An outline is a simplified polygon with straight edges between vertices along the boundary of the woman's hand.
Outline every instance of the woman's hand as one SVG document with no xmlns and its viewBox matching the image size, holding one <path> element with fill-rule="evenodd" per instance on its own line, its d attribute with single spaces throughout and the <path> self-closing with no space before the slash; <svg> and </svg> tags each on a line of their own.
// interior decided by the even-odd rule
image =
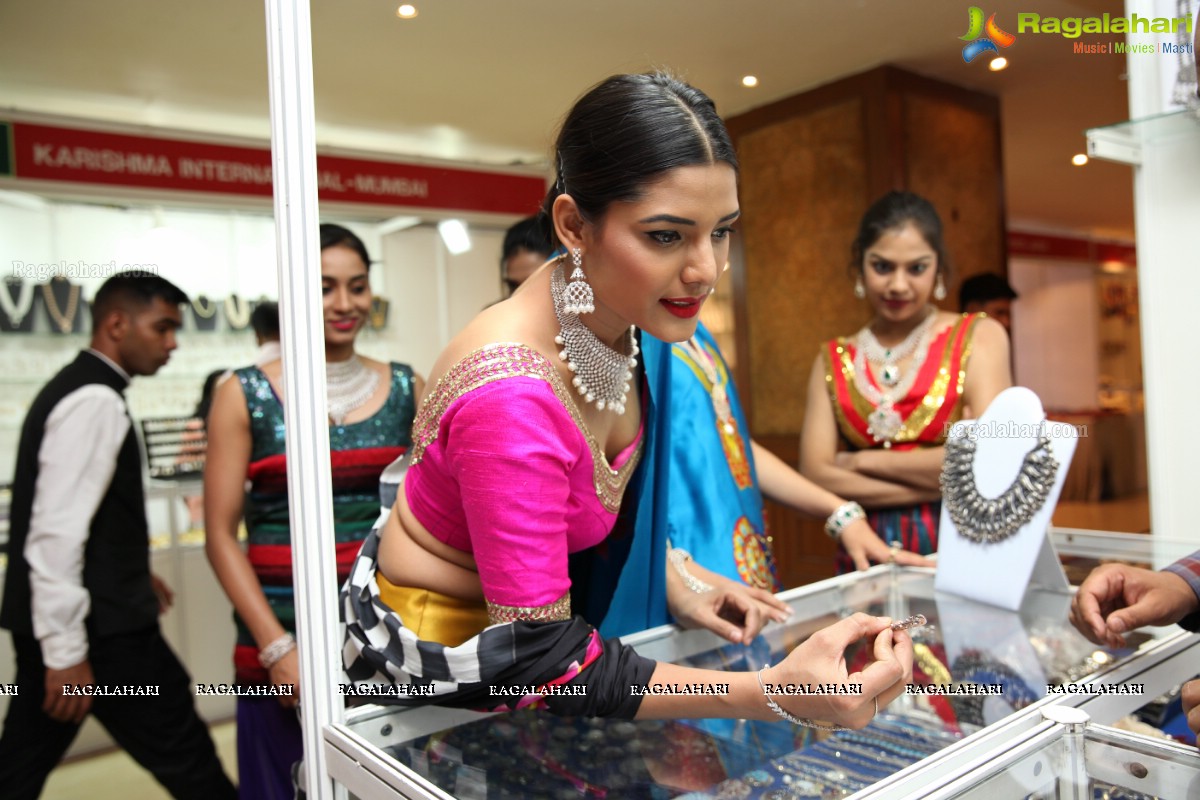
<svg viewBox="0 0 1200 800">
<path fill-rule="evenodd" d="M 294 708 L 298 706 L 300 698 L 300 691 L 298 657 L 298 649 L 294 647 L 268 670 L 270 683 L 275 686 L 293 686 L 291 695 L 280 694 L 277 699 L 281 706 L 285 708 Z"/>
<path fill-rule="evenodd" d="M 812 684 L 862 684 L 862 694 L 802 695 L 772 694 L 773 698 L 786 710 L 799 717 L 829 721 L 850 728 L 863 728 L 876 714 L 876 700 L 880 711 L 905 691 L 906 684 L 912 681 L 913 643 L 906 632 L 893 632 L 890 627 L 891 619 L 857 613 L 815 633 L 795 649 L 780 664 L 763 670 L 762 679 L 769 686 Z M 864 639 L 872 639 L 872 659 L 862 671 L 848 674 L 845 651 L 851 645 Z"/>
<path fill-rule="evenodd" d="M 709 591 L 697 592 L 687 587 L 673 565 L 667 565 L 667 602 L 669 611 L 679 625 L 686 628 L 705 628 L 734 643 L 750 644 L 769 621 L 782 622 L 792 615 L 791 609 L 770 592 L 732 580 L 699 566 L 694 560 L 688 560 L 683 567 L 692 577 L 712 587 Z"/>
<path fill-rule="evenodd" d="M 935 562 L 923 556 L 901 549 L 893 549 L 879 537 L 865 520 L 857 520 L 844 528 L 839 539 L 858 570 L 869 569 L 872 560 L 877 563 L 886 563 L 892 561 L 903 566 L 919 566 L 930 567 L 935 566 Z"/>
</svg>

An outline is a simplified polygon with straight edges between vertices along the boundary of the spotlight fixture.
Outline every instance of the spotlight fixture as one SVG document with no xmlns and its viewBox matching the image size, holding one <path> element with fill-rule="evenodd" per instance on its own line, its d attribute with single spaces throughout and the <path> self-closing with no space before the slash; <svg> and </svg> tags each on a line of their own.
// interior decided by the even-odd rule
<svg viewBox="0 0 1200 800">
<path fill-rule="evenodd" d="M 1073 165 L 1078 166 L 1082 166 L 1087 164 L 1089 160 L 1088 155 L 1081 153 L 1073 156 L 1071 160 Z"/>
<path fill-rule="evenodd" d="M 437 225 L 437 229 L 446 247 L 451 254 L 458 255 L 469 251 L 472 245 L 466 225 L 460 220 L 454 219 L 441 220 Z"/>
<path fill-rule="evenodd" d="M 747 75 L 742 78 L 742 85 L 746 87 L 754 87 L 758 85 L 758 78 L 753 75 Z"/>
<path fill-rule="evenodd" d="M 1000 56 L 993 59 L 989 63 L 989 69 L 994 72 L 1002 70 L 1008 66 L 1008 60 L 1004 57 Z"/>
<path fill-rule="evenodd" d="M 396 11 L 396 16 L 402 19 L 410 19 L 414 18 L 419 14 L 415 6 L 411 4 L 401 4 Z"/>
</svg>

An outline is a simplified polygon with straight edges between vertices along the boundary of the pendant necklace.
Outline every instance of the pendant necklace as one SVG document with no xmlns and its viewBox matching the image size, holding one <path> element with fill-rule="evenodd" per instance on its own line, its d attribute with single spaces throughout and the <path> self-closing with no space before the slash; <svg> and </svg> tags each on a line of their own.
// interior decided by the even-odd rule
<svg viewBox="0 0 1200 800">
<path fill-rule="evenodd" d="M 32 308 L 35 295 L 35 284 L 22 281 L 13 282 L 6 280 L 4 284 L 4 290 L 0 292 L 0 306 L 7 317 L 10 325 L 14 329 L 19 328 L 25 317 Z M 14 301 L 11 291 L 15 287 L 19 290 Z"/>
<path fill-rule="evenodd" d="M 917 378 L 928 352 L 929 336 L 937 317 L 936 310 L 931 308 L 922 322 L 896 347 L 884 348 L 867 326 L 857 334 L 855 341 L 856 351 L 854 359 L 854 382 L 860 393 L 875 408 L 867 417 L 869 434 L 887 450 L 903 427 L 903 419 L 894 404 L 906 396 Z M 871 384 L 868 374 L 868 351 L 885 364 L 879 376 L 882 390 Z M 911 360 L 907 370 L 901 375 L 896 363 L 911 354 Z"/>
<path fill-rule="evenodd" d="M 585 402 L 594 403 L 599 410 L 607 409 L 619 415 L 623 414 L 639 350 L 635 338 L 635 328 L 631 325 L 624 338 L 626 353 L 618 352 L 603 342 L 579 319 L 579 315 L 566 310 L 567 287 L 561 262 L 551 274 L 551 292 L 555 313 L 561 330 L 555 341 L 562 349 L 558 355 L 574 375 L 572 383 Z"/>
<path fill-rule="evenodd" d="M 734 420 L 725 384 L 720 378 L 715 359 L 711 355 L 694 336 L 682 344 L 692 357 L 693 361 L 701 368 L 710 384 L 710 394 L 714 409 L 725 433 L 731 435 L 736 432 L 736 424 Z"/>
<path fill-rule="evenodd" d="M 81 286 L 72 284 L 65 279 L 55 278 L 50 282 L 42 285 L 44 300 L 50 317 L 61 333 L 66 334 L 71 333 L 77 313 L 81 291 Z M 69 287 L 65 312 L 60 308 L 55 297 L 53 287 L 56 281 L 66 282 Z"/>
<path fill-rule="evenodd" d="M 1059 465 L 1052 452 L 1050 439 L 1043 434 L 1036 445 L 1025 455 L 1018 475 L 1007 489 L 995 498 L 984 498 L 978 490 L 974 471 L 977 437 L 970 432 L 963 436 L 952 436 L 946 440 L 944 464 L 940 482 L 944 503 L 959 533 L 976 544 L 990 544 L 1000 542 L 1012 536 L 1042 508 L 1055 481 Z"/>
<path fill-rule="evenodd" d="M 379 374 L 365 365 L 355 353 L 348 360 L 336 362 L 326 362 L 327 394 L 327 406 L 330 419 L 338 426 L 343 425 L 346 416 L 366 403 L 375 392 L 380 380 Z"/>
</svg>

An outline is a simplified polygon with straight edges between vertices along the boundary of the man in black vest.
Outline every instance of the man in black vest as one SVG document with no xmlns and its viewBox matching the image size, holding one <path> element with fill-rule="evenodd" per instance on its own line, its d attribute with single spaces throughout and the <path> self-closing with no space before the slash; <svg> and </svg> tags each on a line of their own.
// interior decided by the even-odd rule
<svg viewBox="0 0 1200 800">
<path fill-rule="evenodd" d="M 189 676 L 161 635 L 157 616 L 170 602 L 170 591 L 150 574 L 148 526 L 145 513 L 140 450 L 122 395 L 132 375 L 154 375 L 170 358 L 186 294 L 169 282 L 151 273 L 125 272 L 109 278 L 95 295 L 91 346 L 53 378 L 36 397 L 23 424 L 14 475 L 10 515 L 9 559 L 0 614 L 0 626 L 12 631 L 17 664 L 16 685 L 0 737 L 0 795 L 7 799 L 36 798 L 89 712 L 94 714 L 119 744 L 177 798 L 233 798 L 237 792 L 222 769 L 206 727 L 195 711 Z"/>
</svg>

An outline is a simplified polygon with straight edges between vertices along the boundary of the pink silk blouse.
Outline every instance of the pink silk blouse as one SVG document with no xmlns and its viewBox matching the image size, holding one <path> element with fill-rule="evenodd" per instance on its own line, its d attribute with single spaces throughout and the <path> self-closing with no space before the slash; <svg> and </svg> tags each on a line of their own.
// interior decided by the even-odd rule
<svg viewBox="0 0 1200 800">
<path fill-rule="evenodd" d="M 581 419 L 572 394 L 545 356 L 521 344 L 495 344 L 473 352 L 451 368 L 423 402 L 413 427 L 413 459 L 402 484 L 413 516 L 438 540 L 474 556 L 491 619 L 498 622 L 507 618 L 564 619 L 570 616 L 567 554 L 599 544 L 612 529 L 625 487 L 641 455 L 643 430 L 611 465 Z"/>
</svg>

